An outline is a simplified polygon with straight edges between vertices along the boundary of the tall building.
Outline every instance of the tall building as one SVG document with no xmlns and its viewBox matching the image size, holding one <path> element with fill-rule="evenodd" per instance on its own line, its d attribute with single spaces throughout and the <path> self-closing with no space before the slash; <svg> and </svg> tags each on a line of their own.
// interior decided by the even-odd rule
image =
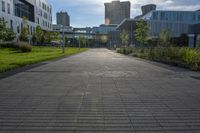
<svg viewBox="0 0 200 133">
<path fill-rule="evenodd" d="M 59 24 L 65 26 L 70 26 L 70 17 L 67 12 L 57 12 L 56 17 L 57 15 L 57 24 Z"/>
<path fill-rule="evenodd" d="M 105 23 L 106 25 L 113 24 L 120 24 L 124 19 L 129 18 L 130 18 L 130 13 L 131 3 L 129 1 L 123 2 L 117 1 L 113 1 L 110 3 L 105 3 Z"/>
<path fill-rule="evenodd" d="M 49 0 L 0 0 L 0 18 L 6 21 L 6 26 L 14 31 L 17 35 L 17 37 L 18 37 L 23 26 L 23 19 L 21 18 L 27 18 L 27 23 L 30 37 L 34 32 L 36 27 L 39 25 L 42 29 L 47 30 L 52 30 L 52 7 L 48 1 Z"/>
</svg>

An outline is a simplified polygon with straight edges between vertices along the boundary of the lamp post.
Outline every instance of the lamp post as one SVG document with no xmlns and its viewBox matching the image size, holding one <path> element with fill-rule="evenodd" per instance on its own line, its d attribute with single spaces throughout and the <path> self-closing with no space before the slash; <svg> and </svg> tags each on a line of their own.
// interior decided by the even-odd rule
<svg viewBox="0 0 200 133">
<path fill-rule="evenodd" d="M 62 26 L 62 45 L 61 43 L 62 47 L 62 53 L 66 53 L 65 52 L 64 39 L 64 26 Z"/>
<path fill-rule="evenodd" d="M 79 37 L 79 51 L 80 49 L 80 35 Z"/>
</svg>

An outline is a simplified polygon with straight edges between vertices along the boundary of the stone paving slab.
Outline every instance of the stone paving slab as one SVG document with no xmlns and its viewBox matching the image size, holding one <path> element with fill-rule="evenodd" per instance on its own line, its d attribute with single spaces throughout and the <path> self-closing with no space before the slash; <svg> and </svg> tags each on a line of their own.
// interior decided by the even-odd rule
<svg viewBox="0 0 200 133">
<path fill-rule="evenodd" d="M 105 49 L 92 49 L 86 52 L 66 58 L 50 62 L 30 68 L 18 73 L 6 75 L 0 75 L 0 133 L 84 133 L 200 133 L 200 73 L 187 70 L 162 64 L 147 61 L 121 55 Z"/>
</svg>

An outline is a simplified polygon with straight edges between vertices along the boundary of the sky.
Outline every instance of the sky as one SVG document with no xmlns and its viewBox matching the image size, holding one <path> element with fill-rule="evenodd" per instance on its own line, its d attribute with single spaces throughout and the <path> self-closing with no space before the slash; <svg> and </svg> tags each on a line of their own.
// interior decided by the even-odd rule
<svg viewBox="0 0 200 133">
<path fill-rule="evenodd" d="M 99 26 L 100 24 L 104 24 L 104 11 L 105 13 L 104 4 L 106 2 L 110 2 L 113 0 L 50 0 L 48 1 L 52 4 L 53 12 L 53 23 L 56 24 L 56 12 L 61 11 L 67 11 L 70 16 L 71 21 L 70 22 L 72 27 L 88 27 Z M 129 0 L 131 3 L 131 18 L 133 18 L 136 16 L 141 14 L 141 6 L 147 4 L 156 4 L 158 10 L 187 10 L 192 11 L 199 10 L 200 8 L 200 0 Z M 120 0 L 123 1 L 128 1 L 126 0 Z"/>
</svg>

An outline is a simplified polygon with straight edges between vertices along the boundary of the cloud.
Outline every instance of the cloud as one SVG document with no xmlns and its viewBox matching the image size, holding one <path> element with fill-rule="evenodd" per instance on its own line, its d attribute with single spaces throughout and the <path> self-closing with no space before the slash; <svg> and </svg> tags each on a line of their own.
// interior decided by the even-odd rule
<svg viewBox="0 0 200 133">
<path fill-rule="evenodd" d="M 55 21 L 55 12 L 63 10 L 63 11 L 67 11 L 70 14 L 72 22 L 72 25 L 92 26 L 98 25 L 104 22 L 104 3 L 106 2 L 110 2 L 113 0 L 48 0 L 52 3 L 54 14 L 54 23 Z M 130 0 L 132 6 L 131 9 L 131 17 L 134 17 L 141 14 L 141 9 L 140 9 L 142 5 L 151 4 L 155 4 L 157 5 L 157 9 L 162 10 L 192 10 L 192 11 L 200 9 L 200 1 L 198 0 Z M 126 0 L 120 0 L 123 1 L 128 1 Z"/>
</svg>

